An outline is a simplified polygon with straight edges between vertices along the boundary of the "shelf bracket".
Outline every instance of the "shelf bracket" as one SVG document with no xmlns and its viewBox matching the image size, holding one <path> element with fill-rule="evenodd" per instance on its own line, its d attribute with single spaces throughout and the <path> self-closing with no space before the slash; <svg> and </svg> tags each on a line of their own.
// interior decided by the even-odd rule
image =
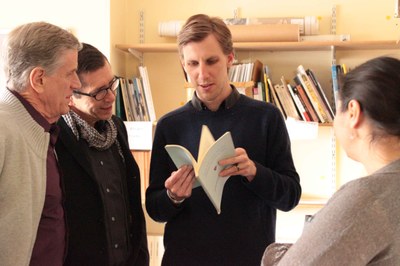
<svg viewBox="0 0 400 266">
<path fill-rule="evenodd" d="M 332 35 L 336 35 L 336 24 L 337 20 L 336 13 L 337 12 L 336 9 L 336 5 L 333 5 L 332 9 L 331 18 L 331 23 L 330 34 Z"/>
<path fill-rule="evenodd" d="M 136 50 L 132 48 L 128 48 L 129 53 L 130 53 L 134 56 L 139 60 L 141 65 L 143 65 L 143 53 Z"/>
<path fill-rule="evenodd" d="M 142 44 L 145 42 L 144 16 L 144 11 L 142 10 L 140 10 L 139 17 L 139 43 Z M 132 49 L 128 49 L 131 54 L 132 54 L 139 59 L 141 67 L 142 66 L 144 65 L 143 58 L 143 53 Z"/>
</svg>

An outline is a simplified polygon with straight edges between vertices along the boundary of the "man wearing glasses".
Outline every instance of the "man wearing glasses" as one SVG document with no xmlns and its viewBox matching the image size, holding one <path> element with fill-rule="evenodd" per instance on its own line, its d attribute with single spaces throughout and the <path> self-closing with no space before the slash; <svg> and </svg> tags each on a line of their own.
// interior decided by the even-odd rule
<svg viewBox="0 0 400 266">
<path fill-rule="evenodd" d="M 65 115 L 58 121 L 61 131 L 56 147 L 65 187 L 66 200 L 65 205 L 68 230 L 68 245 L 66 261 L 65 265 L 149 265 L 149 258 L 147 244 L 145 221 L 141 203 L 140 186 L 140 174 L 138 166 L 129 149 L 126 128 L 121 120 L 113 115 L 113 105 L 119 83 L 119 79 L 113 75 L 108 60 L 99 50 L 92 46 L 84 43 L 82 49 L 78 55 L 78 68 L 77 72 L 82 85 L 80 89 L 74 90 L 70 102 L 70 112 Z"/>
</svg>

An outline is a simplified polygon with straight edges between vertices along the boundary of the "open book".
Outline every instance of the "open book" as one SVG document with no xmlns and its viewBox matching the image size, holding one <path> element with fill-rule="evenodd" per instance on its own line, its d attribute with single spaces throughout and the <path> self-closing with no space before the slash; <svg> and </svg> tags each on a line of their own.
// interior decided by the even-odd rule
<svg viewBox="0 0 400 266">
<path fill-rule="evenodd" d="M 223 189 L 225 184 L 229 177 L 220 177 L 219 173 L 225 168 L 217 163 L 218 161 L 235 156 L 235 150 L 230 132 L 227 132 L 215 141 L 207 126 L 203 125 L 200 140 L 198 157 L 197 161 L 185 147 L 172 144 L 164 146 L 177 168 L 179 168 L 183 165 L 192 165 L 197 179 L 193 187 L 201 185 L 219 214 L 221 211 L 221 204 Z"/>
</svg>

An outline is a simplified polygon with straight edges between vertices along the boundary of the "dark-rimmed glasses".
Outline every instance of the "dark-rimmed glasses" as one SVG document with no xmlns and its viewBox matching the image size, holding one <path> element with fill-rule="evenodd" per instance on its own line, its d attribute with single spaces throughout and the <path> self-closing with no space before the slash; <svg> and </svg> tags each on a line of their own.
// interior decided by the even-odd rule
<svg viewBox="0 0 400 266">
<path fill-rule="evenodd" d="M 119 78 L 116 76 L 114 76 L 114 77 L 111 81 L 107 87 L 104 87 L 99 89 L 94 92 L 90 93 L 86 93 L 76 90 L 73 91 L 73 93 L 77 94 L 91 97 L 98 101 L 100 101 L 104 99 L 107 94 L 109 90 L 115 95 L 116 93 L 116 91 L 119 85 Z"/>
</svg>

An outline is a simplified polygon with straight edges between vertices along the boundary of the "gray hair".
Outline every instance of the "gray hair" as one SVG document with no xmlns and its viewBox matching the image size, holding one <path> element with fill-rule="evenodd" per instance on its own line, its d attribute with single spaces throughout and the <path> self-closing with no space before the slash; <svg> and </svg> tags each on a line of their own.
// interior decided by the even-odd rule
<svg viewBox="0 0 400 266">
<path fill-rule="evenodd" d="M 54 72 L 60 64 L 60 55 L 68 50 L 75 50 L 80 51 L 81 45 L 77 38 L 66 30 L 46 22 L 34 22 L 21 25 L 12 30 L 8 35 L 4 43 L 3 50 L 3 55 L 5 77 L 10 90 L 21 92 L 25 90 L 28 84 L 31 71 L 36 67 L 42 67 L 46 72 L 50 74 Z"/>
</svg>

